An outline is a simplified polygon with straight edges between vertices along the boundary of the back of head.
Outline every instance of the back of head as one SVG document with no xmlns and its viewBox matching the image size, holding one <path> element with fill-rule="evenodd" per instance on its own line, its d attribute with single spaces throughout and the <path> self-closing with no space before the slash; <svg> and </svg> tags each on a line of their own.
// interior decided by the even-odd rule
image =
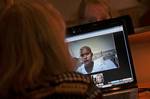
<svg viewBox="0 0 150 99">
<path fill-rule="evenodd" d="M 90 21 L 91 23 L 91 21 L 93 22 L 94 21 L 106 19 L 111 18 L 110 9 L 110 8 L 107 2 L 105 1 L 107 0 L 81 0 L 81 3 L 80 4 L 78 16 L 79 22 L 84 23 Z M 88 10 L 90 9 L 89 8 L 93 7 L 94 7 L 95 6 L 94 10 L 93 8 L 92 8 L 92 12 Z M 99 19 L 97 18 L 99 17 L 102 16 L 104 16 Z M 94 20 L 93 18 L 94 16 Z M 92 17 L 92 21 L 91 19 Z M 95 11 L 96 10 L 98 11 Z"/>
<path fill-rule="evenodd" d="M 64 41 L 65 31 L 65 26 L 60 14 L 48 3 L 44 1 L 36 0 L 14 0 L 14 2 L 10 5 L 8 7 L 4 8 L 0 17 L 0 56 L 1 54 L 0 60 L 0 64 L 1 68 L 0 73 L 0 91 L 6 92 L 10 89 L 17 90 L 23 90 L 27 87 L 40 82 L 50 79 L 54 75 L 59 74 L 63 72 L 70 71 L 69 65 L 71 67 L 72 65 L 70 56 L 65 43 Z"/>
</svg>

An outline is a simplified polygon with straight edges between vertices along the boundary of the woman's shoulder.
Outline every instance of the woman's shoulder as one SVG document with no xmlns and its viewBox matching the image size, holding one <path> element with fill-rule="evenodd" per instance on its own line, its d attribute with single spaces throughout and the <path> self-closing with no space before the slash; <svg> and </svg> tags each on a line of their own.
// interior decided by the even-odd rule
<svg viewBox="0 0 150 99">
<path fill-rule="evenodd" d="M 80 97 L 83 96 L 84 98 L 85 99 L 87 96 L 89 99 L 93 99 L 91 98 L 96 99 L 93 97 L 96 97 L 99 93 L 100 95 L 100 90 L 96 87 L 92 80 L 90 76 L 81 74 L 80 73 L 72 72 L 67 72 L 69 73 L 64 73 L 56 76 L 56 80 L 54 80 L 57 85 L 56 84 L 55 89 L 56 93 L 62 94 L 66 94 L 66 96 L 69 94 L 74 96 L 75 97 L 74 95 L 79 95 Z"/>
<path fill-rule="evenodd" d="M 65 98 L 73 99 L 71 98 L 76 99 L 96 99 L 96 97 L 100 97 L 98 98 L 100 99 L 101 95 L 101 91 L 97 88 L 89 76 L 74 72 L 67 72 L 69 73 L 65 73 L 58 75 L 56 75 L 52 81 L 48 82 L 49 83 L 49 87 L 43 89 L 42 87 L 40 90 L 35 90 L 37 91 L 32 92 L 32 94 L 33 92 L 32 97 L 38 98 L 37 97 L 40 99 L 41 96 L 46 98 L 43 99 L 67 99 Z M 41 90 L 42 88 L 42 92 Z"/>
</svg>

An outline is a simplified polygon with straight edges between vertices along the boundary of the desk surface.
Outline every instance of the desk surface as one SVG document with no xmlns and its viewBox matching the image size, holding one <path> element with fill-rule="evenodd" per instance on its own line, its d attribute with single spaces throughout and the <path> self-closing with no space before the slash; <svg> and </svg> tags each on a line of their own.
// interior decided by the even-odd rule
<svg viewBox="0 0 150 99">
<path fill-rule="evenodd" d="M 150 92 L 141 92 L 143 93 L 139 93 L 139 99 L 150 99 Z M 139 83 L 138 86 L 140 88 L 150 88 L 150 83 Z"/>
</svg>

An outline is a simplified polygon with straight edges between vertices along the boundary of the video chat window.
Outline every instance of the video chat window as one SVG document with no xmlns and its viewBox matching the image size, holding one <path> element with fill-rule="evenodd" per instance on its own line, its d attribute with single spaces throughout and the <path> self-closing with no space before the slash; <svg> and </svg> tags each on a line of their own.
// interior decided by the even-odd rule
<svg viewBox="0 0 150 99">
<path fill-rule="evenodd" d="M 113 34 L 104 34 L 106 35 L 102 35 L 88 38 L 84 39 L 78 40 L 71 42 L 68 43 L 70 53 L 75 64 L 75 68 L 74 66 L 75 71 L 85 74 L 89 74 L 99 72 L 108 70 L 113 69 L 117 69 L 119 66 L 118 58 L 116 50 L 115 45 Z M 85 68 L 88 67 L 90 68 Z"/>
<path fill-rule="evenodd" d="M 132 32 L 132 27 L 129 26 L 130 22 L 129 20 L 125 18 L 127 20 L 122 20 L 114 19 L 106 21 L 101 22 L 97 22 L 74 27 L 68 28 L 68 33 L 65 40 L 69 47 L 70 54 L 74 63 L 74 71 L 79 72 L 86 75 L 91 77 L 96 85 L 104 91 L 108 91 L 112 88 L 118 87 L 123 88 L 124 86 L 129 87 L 129 83 L 130 84 L 136 83 L 136 81 L 133 64 L 132 61 L 132 57 L 131 57 L 126 34 Z"/>
</svg>

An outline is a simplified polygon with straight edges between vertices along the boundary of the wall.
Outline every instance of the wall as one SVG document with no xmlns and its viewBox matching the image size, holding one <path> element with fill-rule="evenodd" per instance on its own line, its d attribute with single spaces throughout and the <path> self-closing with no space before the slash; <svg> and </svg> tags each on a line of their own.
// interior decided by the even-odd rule
<svg viewBox="0 0 150 99">
<path fill-rule="evenodd" d="M 150 31 L 148 32 L 142 33 L 131 35 L 129 37 L 130 44 L 131 50 L 132 55 L 135 68 L 137 76 L 137 79 L 139 83 L 150 83 Z"/>
<path fill-rule="evenodd" d="M 47 0 L 49 1 L 59 10 L 64 17 L 65 20 L 70 20 L 75 17 L 79 6 L 81 0 Z"/>
</svg>

